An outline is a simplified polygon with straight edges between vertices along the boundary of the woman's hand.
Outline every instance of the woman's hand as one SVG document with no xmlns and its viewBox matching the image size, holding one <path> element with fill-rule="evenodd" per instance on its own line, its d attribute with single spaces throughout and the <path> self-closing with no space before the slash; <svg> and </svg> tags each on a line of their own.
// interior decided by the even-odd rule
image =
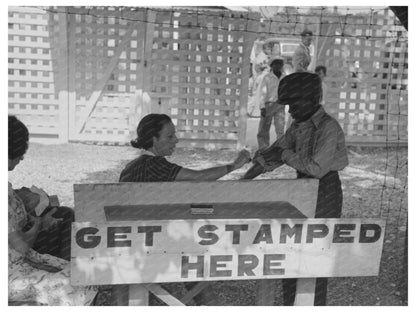
<svg viewBox="0 0 416 312">
<path fill-rule="evenodd" d="M 17 190 L 15 190 L 15 192 L 18 196 L 22 200 L 27 211 L 29 212 L 33 211 L 40 201 L 40 195 L 31 191 L 30 189 L 26 187 L 22 187 L 21 189 Z"/>
<path fill-rule="evenodd" d="M 238 169 L 245 165 L 247 163 L 251 161 L 250 153 L 245 149 L 244 149 L 240 151 L 237 157 L 234 161 L 233 163 L 234 169 Z"/>
<path fill-rule="evenodd" d="M 30 236 L 36 235 L 39 230 L 40 230 L 42 222 L 40 217 L 37 217 L 29 213 L 27 215 L 28 220 L 27 221 L 27 225 L 24 230 L 25 234 L 29 235 Z"/>
<path fill-rule="evenodd" d="M 60 218 L 55 218 L 52 216 L 57 210 L 56 206 L 55 208 L 52 209 L 47 213 L 43 216 L 41 218 L 41 231 L 48 231 L 48 230 L 57 226 L 59 222 L 60 222 L 64 219 Z"/>
</svg>

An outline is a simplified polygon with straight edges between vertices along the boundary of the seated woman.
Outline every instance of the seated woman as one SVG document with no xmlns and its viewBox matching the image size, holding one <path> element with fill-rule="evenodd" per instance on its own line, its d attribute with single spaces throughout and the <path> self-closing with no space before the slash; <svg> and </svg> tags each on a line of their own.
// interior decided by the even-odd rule
<svg viewBox="0 0 416 312">
<path fill-rule="evenodd" d="M 46 254 L 39 254 L 31 248 L 39 233 L 56 225 L 58 220 L 52 217 L 55 210 L 51 210 L 42 217 L 37 217 L 27 213 L 22 201 L 16 194 L 9 182 L 8 189 L 8 252 L 9 256 L 8 283 L 8 296 L 9 302 L 30 302 L 43 305 L 90 305 L 96 294 L 96 290 L 91 287 L 71 287 L 70 282 L 70 270 L 69 261 Z M 12 171 L 23 158 L 28 148 L 29 133 L 26 126 L 14 116 L 9 116 L 8 123 L 8 170 Z"/>
<path fill-rule="evenodd" d="M 175 134 L 175 127 L 170 117 L 164 114 L 148 114 L 140 122 L 137 128 L 137 138 L 131 142 L 132 146 L 143 150 L 140 156 L 126 165 L 120 176 L 119 182 L 153 182 L 176 181 L 213 181 L 218 179 L 235 170 L 240 168 L 251 160 L 249 152 L 245 150 L 240 151 L 233 163 L 201 170 L 196 170 L 185 168 L 179 165 L 172 163 L 165 159 L 165 156 L 170 156 L 174 152 L 178 139 Z M 214 304 L 215 299 L 209 285 L 203 292 L 194 298 L 195 303 L 205 305 Z M 120 299 L 126 293 L 120 286 L 114 288 L 113 293 L 115 301 L 123 304 L 126 299 Z M 185 287 L 189 290 L 197 283 L 185 283 Z"/>
<path fill-rule="evenodd" d="M 196 170 L 185 168 L 176 164 L 171 163 L 165 159 L 165 156 L 169 156 L 173 153 L 178 142 L 175 132 L 175 127 L 170 117 L 164 114 L 148 114 L 140 122 L 137 128 L 137 138 L 131 142 L 132 146 L 143 150 L 140 156 L 128 164 L 121 173 L 119 182 L 152 182 L 175 181 L 211 181 L 216 180 L 235 170 L 240 168 L 251 160 L 249 152 L 245 150 L 240 151 L 234 162 L 229 164 L 200 170 Z"/>
</svg>

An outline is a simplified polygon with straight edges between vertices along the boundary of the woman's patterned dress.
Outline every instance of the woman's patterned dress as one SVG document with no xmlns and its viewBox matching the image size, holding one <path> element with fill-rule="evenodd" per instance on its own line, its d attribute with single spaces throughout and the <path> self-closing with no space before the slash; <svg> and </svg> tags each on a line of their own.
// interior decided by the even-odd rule
<svg viewBox="0 0 416 312">
<path fill-rule="evenodd" d="M 93 287 L 70 286 L 70 267 L 68 261 L 46 254 L 40 254 L 31 249 L 25 257 L 17 251 L 12 248 L 9 242 L 8 255 L 9 257 L 8 262 L 9 266 L 8 273 L 8 295 L 9 301 L 35 301 L 40 304 L 56 306 L 59 305 L 90 305 L 97 292 Z M 27 215 L 23 203 L 20 199 L 14 192 L 9 182 L 8 193 L 8 233 L 14 232 L 23 228 L 27 221 Z M 34 267 L 36 264 L 52 266 L 61 269 L 59 272 L 53 273 Z M 25 261 L 30 260 L 34 266 Z"/>
</svg>

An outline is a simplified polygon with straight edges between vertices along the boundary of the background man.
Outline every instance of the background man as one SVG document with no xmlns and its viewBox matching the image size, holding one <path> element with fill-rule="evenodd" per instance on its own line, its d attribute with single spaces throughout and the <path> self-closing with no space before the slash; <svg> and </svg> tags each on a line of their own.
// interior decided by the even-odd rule
<svg viewBox="0 0 416 312">
<path fill-rule="evenodd" d="M 296 49 L 293 55 L 292 64 L 293 62 L 294 71 L 297 72 L 307 71 L 308 67 L 311 62 L 310 47 L 313 38 L 313 34 L 312 31 L 308 30 L 304 30 L 301 34 L 301 42 Z"/>
<path fill-rule="evenodd" d="M 321 65 L 315 68 L 315 73 L 321 78 L 322 86 L 322 95 L 321 104 L 325 104 L 327 92 L 327 85 L 325 81 L 325 78 L 327 73 L 327 69 L 325 66 Z"/>
<path fill-rule="evenodd" d="M 277 104 L 277 92 L 280 80 L 283 75 L 282 68 L 283 70 L 283 57 L 275 56 L 270 61 L 270 72 L 265 75 L 261 83 L 259 91 L 260 95 L 259 96 L 260 119 L 257 137 L 259 150 L 262 150 L 268 147 L 270 143 L 270 128 L 273 120 L 277 139 L 284 134 L 285 116 L 284 106 Z"/>
</svg>

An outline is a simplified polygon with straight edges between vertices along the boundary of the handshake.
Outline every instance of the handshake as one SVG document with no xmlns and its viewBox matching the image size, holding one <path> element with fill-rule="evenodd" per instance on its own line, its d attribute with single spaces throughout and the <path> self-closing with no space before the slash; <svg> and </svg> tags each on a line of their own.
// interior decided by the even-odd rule
<svg viewBox="0 0 416 312">
<path fill-rule="evenodd" d="M 241 150 L 236 158 L 233 163 L 234 169 L 238 169 L 245 165 L 246 163 L 253 162 L 254 165 L 261 165 L 261 163 L 280 162 L 282 161 L 282 154 L 284 150 L 283 148 L 276 146 L 271 146 L 266 149 L 262 150 L 257 150 L 251 159 L 250 152 L 245 149 Z M 259 161 L 260 156 L 263 161 Z"/>
</svg>

